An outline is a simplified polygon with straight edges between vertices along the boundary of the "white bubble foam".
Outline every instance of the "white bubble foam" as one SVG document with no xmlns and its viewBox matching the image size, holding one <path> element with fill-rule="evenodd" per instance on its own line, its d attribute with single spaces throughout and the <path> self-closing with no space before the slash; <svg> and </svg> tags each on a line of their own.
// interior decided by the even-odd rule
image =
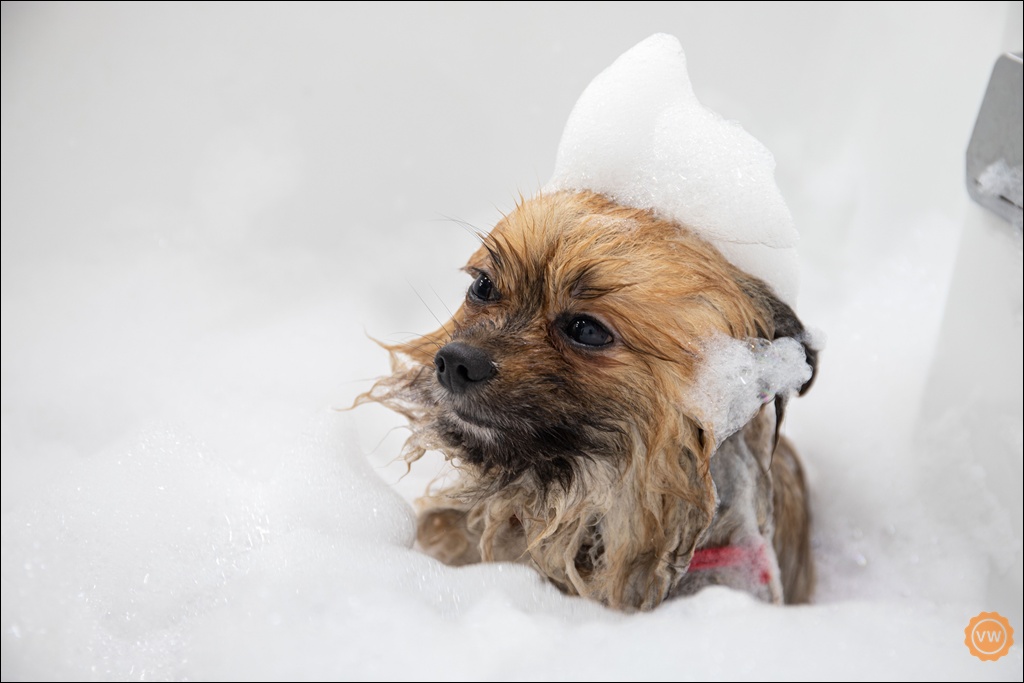
<svg viewBox="0 0 1024 683">
<path fill-rule="evenodd" d="M 705 428 L 711 429 L 718 444 L 747 424 L 765 404 L 772 401 L 777 396 L 787 397 L 797 392 L 811 377 L 813 369 L 807 364 L 805 351 L 800 341 L 788 337 L 770 341 L 763 339 L 738 340 L 720 333 L 703 341 L 702 362 L 689 397 L 692 409 Z"/>
<path fill-rule="evenodd" d="M 979 191 L 984 195 L 1000 197 L 1013 204 L 1016 208 L 1011 221 L 1016 229 L 1020 230 L 1024 221 L 1024 212 L 1021 208 L 1024 204 L 1024 169 L 1020 164 L 1012 168 L 1004 159 L 1000 159 L 985 168 L 977 179 Z"/>
<path fill-rule="evenodd" d="M 658 33 L 636 45 L 595 78 L 579 98 L 567 121 L 558 150 L 554 173 L 545 190 L 591 190 L 607 195 L 627 206 L 650 209 L 690 227 L 717 246 L 735 265 L 767 282 L 783 300 L 794 306 L 799 286 L 799 267 L 795 248 L 799 238 L 791 216 L 774 180 L 775 161 L 771 153 L 737 123 L 725 120 L 698 102 L 691 85 L 683 51 L 676 37 Z"/>
</svg>

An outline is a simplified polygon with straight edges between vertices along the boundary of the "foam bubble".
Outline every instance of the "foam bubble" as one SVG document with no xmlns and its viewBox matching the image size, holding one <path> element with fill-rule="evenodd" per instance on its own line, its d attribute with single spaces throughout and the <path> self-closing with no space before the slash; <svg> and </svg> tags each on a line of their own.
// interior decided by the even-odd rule
<svg viewBox="0 0 1024 683">
<path fill-rule="evenodd" d="M 737 340 L 722 333 L 705 340 L 703 352 L 703 362 L 696 378 L 690 397 L 692 408 L 705 428 L 711 429 L 718 444 L 748 423 L 763 405 L 773 400 L 777 396 L 787 396 L 796 392 L 812 376 L 812 369 L 807 363 L 804 349 L 800 341 L 788 337 L 770 341 L 763 339 Z"/>
<path fill-rule="evenodd" d="M 545 190 L 591 190 L 607 195 L 627 206 L 652 209 L 691 228 L 716 245 L 733 264 L 767 282 L 783 300 L 793 306 L 799 289 L 799 269 L 795 247 L 799 238 L 791 216 L 774 180 L 775 160 L 769 151 L 738 124 L 724 119 L 698 102 L 687 74 L 685 55 L 676 37 L 658 33 L 636 45 L 595 78 L 580 97 L 570 115 L 558 149 L 555 171 Z"/>
<path fill-rule="evenodd" d="M 1016 209 L 1011 222 L 1019 230 L 1024 222 L 1024 211 L 1020 208 L 1024 202 L 1024 168 L 1020 165 L 1012 167 L 1002 158 L 985 168 L 977 179 L 979 191 L 985 195 L 1001 197 L 1015 205 Z"/>
</svg>

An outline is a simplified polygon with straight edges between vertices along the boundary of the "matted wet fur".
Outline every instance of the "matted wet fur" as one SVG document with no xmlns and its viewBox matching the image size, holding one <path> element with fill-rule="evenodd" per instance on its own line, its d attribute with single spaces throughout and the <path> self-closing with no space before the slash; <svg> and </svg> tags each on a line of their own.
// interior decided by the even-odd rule
<svg viewBox="0 0 1024 683">
<path fill-rule="evenodd" d="M 690 388 L 702 359 L 702 341 L 719 332 L 740 340 L 792 336 L 803 342 L 803 325 L 763 282 L 734 267 L 710 244 L 682 226 L 647 211 L 625 208 L 598 194 L 558 192 L 526 200 L 495 226 L 465 268 L 475 279 L 464 303 L 442 328 L 410 343 L 389 346 L 393 371 L 357 401 L 377 401 L 408 417 L 412 431 L 403 454 L 410 463 L 429 450 L 441 451 L 457 470 L 455 481 L 419 500 L 418 544 L 428 553 L 453 566 L 489 560 L 529 563 L 560 588 L 624 610 L 651 609 L 670 597 L 690 593 L 709 583 L 732 585 L 774 602 L 806 602 L 813 587 L 807 498 L 801 469 L 793 448 L 777 433 L 785 399 L 766 404 L 750 424 L 721 443 L 688 405 Z M 688 571 L 696 550 L 722 547 L 751 548 L 749 564 Z M 808 363 L 814 368 L 817 353 L 805 344 Z"/>
</svg>

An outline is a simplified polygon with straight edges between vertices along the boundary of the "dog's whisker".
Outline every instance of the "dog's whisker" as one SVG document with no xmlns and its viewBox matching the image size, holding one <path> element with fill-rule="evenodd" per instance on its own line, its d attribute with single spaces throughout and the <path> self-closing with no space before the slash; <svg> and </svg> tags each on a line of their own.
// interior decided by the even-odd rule
<svg viewBox="0 0 1024 683">
<path fill-rule="evenodd" d="M 437 299 L 440 304 L 444 307 L 446 311 L 449 315 L 451 319 L 454 319 L 454 314 L 436 290 L 432 286 L 431 291 Z"/>
<path fill-rule="evenodd" d="M 410 281 L 406 280 L 407 283 L 419 300 L 425 307 L 441 328 L 444 328 L 445 324 L 432 310 L 429 305 Z"/>
<path fill-rule="evenodd" d="M 432 347 L 438 351 L 444 346 L 444 343 L 438 341 L 430 337 L 425 337 L 415 344 L 411 342 L 405 345 L 406 350 L 414 352 L 419 352 Z"/>
<path fill-rule="evenodd" d="M 370 451 L 371 454 L 375 454 L 389 437 L 396 432 L 402 430 L 411 431 L 408 425 L 397 425 L 387 431 Z M 400 456 L 390 459 L 387 464 L 382 467 L 390 466 L 392 464 L 400 458 Z"/>
<path fill-rule="evenodd" d="M 462 227 L 465 232 L 475 238 L 480 242 L 483 243 L 486 238 L 486 232 L 480 229 L 469 222 L 455 217 L 443 216 L 441 220 L 454 223 Z"/>
</svg>

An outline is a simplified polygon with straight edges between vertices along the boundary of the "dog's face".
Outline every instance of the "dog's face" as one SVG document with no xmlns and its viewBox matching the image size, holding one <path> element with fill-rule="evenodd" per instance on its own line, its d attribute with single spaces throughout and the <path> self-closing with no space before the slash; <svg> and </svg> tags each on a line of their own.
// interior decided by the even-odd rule
<svg viewBox="0 0 1024 683">
<path fill-rule="evenodd" d="M 685 565 L 713 512 L 714 496 L 708 465 L 716 438 L 694 413 L 688 390 L 701 363 L 702 341 L 717 333 L 741 339 L 799 333 L 802 329 L 788 307 L 777 300 L 764 284 L 733 267 L 710 245 L 679 226 L 647 212 L 623 208 L 593 193 L 559 193 L 530 199 L 497 224 L 465 267 L 473 279 L 463 304 L 440 330 L 406 345 L 391 347 L 395 374 L 381 381 L 368 396 L 403 412 L 413 425 L 407 456 L 414 459 L 427 450 L 441 450 L 463 473 L 457 490 L 445 494 L 476 506 L 484 559 L 510 554 L 487 546 L 488 540 L 520 535 L 519 549 L 552 580 L 572 592 L 586 593 L 610 603 L 641 605 L 661 599 L 674 571 Z"/>
</svg>

